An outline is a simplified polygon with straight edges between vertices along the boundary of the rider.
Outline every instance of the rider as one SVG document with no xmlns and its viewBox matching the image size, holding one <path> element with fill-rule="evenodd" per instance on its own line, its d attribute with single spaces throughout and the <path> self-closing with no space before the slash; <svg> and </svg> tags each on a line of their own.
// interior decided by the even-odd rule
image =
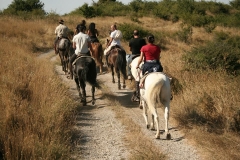
<svg viewBox="0 0 240 160">
<path fill-rule="evenodd" d="M 90 23 L 89 26 L 87 33 L 90 37 L 92 43 L 97 42 L 99 42 L 98 37 L 97 39 L 98 35 L 98 31 L 95 27 L 95 23 Z"/>
<path fill-rule="evenodd" d="M 130 51 L 133 53 L 129 55 L 127 55 L 127 65 L 128 79 L 132 79 L 130 66 L 129 66 L 133 59 L 134 58 L 140 55 L 140 50 L 142 47 L 142 46 L 146 45 L 146 43 L 145 39 L 141 38 L 140 39 L 139 32 L 138 30 L 134 30 L 133 35 L 133 37 L 129 42 Z M 139 102 L 140 98 L 140 94 L 139 81 L 135 81 L 135 88 L 133 101 L 138 102 Z"/>
<path fill-rule="evenodd" d="M 55 33 L 57 36 L 54 43 L 55 54 L 57 54 L 57 50 L 56 45 L 59 39 L 60 40 L 61 38 L 65 38 L 69 40 L 70 43 L 70 40 L 68 38 L 68 34 L 69 30 L 67 26 L 64 25 L 64 21 L 62 19 L 60 20 L 59 21 L 59 25 L 56 27 L 55 32 Z"/>
<path fill-rule="evenodd" d="M 75 34 L 74 35 L 78 34 L 80 32 L 78 28 L 81 26 L 85 26 L 86 28 L 86 21 L 84 19 L 76 26 L 75 30 Z"/>
<path fill-rule="evenodd" d="M 141 52 L 140 57 L 138 63 L 136 67 L 136 69 L 140 67 L 139 66 L 143 59 L 144 57 L 144 62 L 142 70 L 142 75 L 147 74 L 145 73 L 156 72 L 162 72 L 163 70 L 163 68 L 161 64 L 159 59 L 160 59 L 161 48 L 158 46 L 154 44 L 155 39 L 153 35 L 151 33 L 147 38 L 147 42 L 149 43 L 141 48 Z"/>
<path fill-rule="evenodd" d="M 90 37 L 86 34 L 85 33 L 86 29 L 85 25 L 79 25 L 78 28 L 79 33 L 73 37 L 73 47 L 75 50 L 75 54 L 74 54 L 71 56 L 69 64 L 70 74 L 67 78 L 72 79 L 73 79 L 73 73 L 72 64 L 77 57 L 80 56 L 91 56 L 89 49 L 89 47 L 92 52 L 91 40 Z"/>
<path fill-rule="evenodd" d="M 107 60 L 109 53 L 109 52 L 113 46 L 119 45 L 118 46 L 122 49 L 124 50 L 122 46 L 121 47 L 121 43 L 120 41 L 122 37 L 122 34 L 120 30 L 117 30 L 117 28 L 116 24 L 112 25 L 111 24 L 111 28 L 110 39 L 106 46 L 106 49 L 104 50 L 104 54 L 106 57 L 106 61 L 108 66 L 108 60 Z"/>
<path fill-rule="evenodd" d="M 132 59 L 140 55 L 140 50 L 142 46 L 146 45 L 146 43 L 145 39 L 141 38 L 140 39 L 139 32 L 138 30 L 134 30 L 133 35 L 133 37 L 129 42 L 130 51 L 133 53 L 129 55 L 127 55 L 127 65 L 128 79 L 131 79 L 132 75 L 131 77 L 131 73 L 130 66 L 129 66 L 132 61 Z"/>
</svg>

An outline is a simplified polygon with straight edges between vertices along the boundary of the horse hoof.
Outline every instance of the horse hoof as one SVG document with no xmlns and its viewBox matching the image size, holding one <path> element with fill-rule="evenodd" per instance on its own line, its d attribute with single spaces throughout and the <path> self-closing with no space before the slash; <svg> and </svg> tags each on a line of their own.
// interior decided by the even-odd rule
<svg viewBox="0 0 240 160">
<path fill-rule="evenodd" d="M 156 139 L 160 139 L 160 135 L 156 135 L 155 137 Z"/>
<path fill-rule="evenodd" d="M 166 138 L 167 140 L 171 140 L 171 134 L 169 132 L 166 136 Z"/>
<path fill-rule="evenodd" d="M 150 127 L 150 125 L 147 125 L 147 129 L 151 128 Z"/>
<path fill-rule="evenodd" d="M 141 105 L 138 106 L 140 107 L 138 108 L 143 109 L 143 106 Z"/>
<path fill-rule="evenodd" d="M 123 85 L 124 90 L 126 87 L 126 85 Z"/>
<path fill-rule="evenodd" d="M 95 101 L 92 101 L 92 105 L 95 105 Z"/>
</svg>

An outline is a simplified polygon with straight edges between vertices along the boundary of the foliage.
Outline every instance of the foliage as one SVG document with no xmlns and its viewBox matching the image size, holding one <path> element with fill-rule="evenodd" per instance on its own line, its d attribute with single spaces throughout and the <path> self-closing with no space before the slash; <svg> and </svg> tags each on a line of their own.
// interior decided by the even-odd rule
<svg viewBox="0 0 240 160">
<path fill-rule="evenodd" d="M 216 33 L 214 41 L 208 43 L 207 42 L 205 46 L 202 46 L 195 48 L 190 51 L 183 57 L 186 63 L 187 68 L 190 69 L 205 69 L 209 68 L 215 70 L 215 69 L 219 69 L 224 70 L 230 74 L 235 75 L 240 75 L 240 37 L 238 36 L 229 37 L 227 34 L 223 32 L 218 32 L 220 33 Z"/>
<path fill-rule="evenodd" d="M 45 13 L 44 8 L 43 10 L 44 5 L 45 4 L 39 1 L 41 0 L 14 0 L 8 7 L 7 9 L 3 10 L 3 13 L 6 14 L 20 15 L 24 13 L 28 13 L 30 12 L 36 15 L 44 15 Z"/>
<path fill-rule="evenodd" d="M 232 0 L 234 1 L 230 1 L 230 5 L 235 8 L 239 10 L 240 8 L 240 0 Z"/>
<path fill-rule="evenodd" d="M 141 37 L 146 37 L 149 33 L 150 32 L 137 25 L 126 23 L 122 23 L 124 24 L 119 24 L 118 29 L 121 30 L 121 31 L 123 35 L 123 39 L 127 41 L 128 41 L 132 38 L 133 32 L 136 28 L 139 32 Z"/>
<path fill-rule="evenodd" d="M 190 43 L 192 38 L 192 28 L 191 26 L 182 24 L 181 26 L 181 30 L 176 32 L 175 34 L 178 40 L 179 40 L 185 43 Z"/>
<path fill-rule="evenodd" d="M 74 15 L 78 14 L 83 16 L 86 18 L 88 18 L 98 16 L 125 16 L 129 11 L 130 10 L 128 6 L 126 6 L 120 2 L 109 1 L 108 3 L 93 3 L 92 7 L 85 3 L 84 5 L 71 12 L 70 15 Z"/>
<path fill-rule="evenodd" d="M 88 18 L 95 17 L 94 8 L 92 6 L 88 6 L 88 4 L 86 3 L 80 8 L 78 8 L 82 11 L 82 15 L 86 18 Z"/>
</svg>

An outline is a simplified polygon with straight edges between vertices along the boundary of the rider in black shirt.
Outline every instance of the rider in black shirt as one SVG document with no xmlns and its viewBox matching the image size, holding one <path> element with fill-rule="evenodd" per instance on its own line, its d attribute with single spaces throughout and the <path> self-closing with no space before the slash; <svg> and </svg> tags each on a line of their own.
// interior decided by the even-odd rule
<svg viewBox="0 0 240 160">
<path fill-rule="evenodd" d="M 139 37 L 139 33 L 138 30 L 134 30 L 133 35 L 133 37 L 129 42 L 130 51 L 133 53 L 129 55 L 127 55 L 127 69 L 128 79 L 132 79 L 131 70 L 129 66 L 132 61 L 135 57 L 140 56 L 140 51 L 142 46 L 146 45 L 146 43 L 145 39 Z M 136 92 L 135 90 L 136 94 L 134 102 L 135 101 L 139 101 L 139 82 L 137 81 L 135 82 Z"/>
</svg>

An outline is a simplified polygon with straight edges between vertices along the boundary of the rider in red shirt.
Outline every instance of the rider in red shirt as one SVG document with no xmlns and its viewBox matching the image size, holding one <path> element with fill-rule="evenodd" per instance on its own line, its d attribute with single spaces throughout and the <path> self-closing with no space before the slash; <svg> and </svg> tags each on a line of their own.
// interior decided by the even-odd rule
<svg viewBox="0 0 240 160">
<path fill-rule="evenodd" d="M 160 57 L 161 49 L 160 47 L 154 44 L 153 44 L 155 39 L 153 35 L 149 35 L 147 38 L 147 42 L 149 43 L 141 48 L 141 52 L 137 67 L 138 68 L 144 57 L 144 62 L 142 70 L 142 74 L 144 75 L 147 71 L 147 73 L 154 72 L 161 72 L 163 71 L 163 67 L 161 65 L 160 60 L 159 62 Z"/>
</svg>

